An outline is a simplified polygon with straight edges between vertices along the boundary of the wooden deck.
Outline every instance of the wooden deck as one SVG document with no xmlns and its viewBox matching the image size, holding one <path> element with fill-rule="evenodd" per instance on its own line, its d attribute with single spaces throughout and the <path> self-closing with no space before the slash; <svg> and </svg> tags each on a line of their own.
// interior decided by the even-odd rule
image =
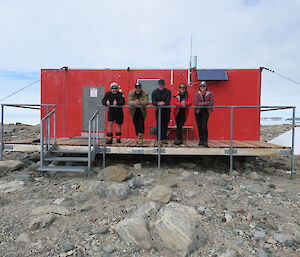
<svg viewBox="0 0 300 257">
<path fill-rule="evenodd" d="M 198 145 L 198 141 L 194 140 L 186 141 L 182 145 L 178 146 L 174 145 L 174 141 L 169 140 L 166 144 L 161 144 L 161 154 L 168 155 L 230 155 L 230 140 L 208 140 L 209 149 Z M 249 156 L 279 155 L 277 154 L 286 155 L 290 155 L 290 147 L 281 146 L 261 141 L 241 141 L 233 140 L 234 155 Z M 122 143 L 118 144 L 114 143 L 111 145 L 106 145 L 106 154 L 157 154 L 158 148 L 158 142 L 154 139 L 145 139 L 143 145 L 139 146 L 136 139 L 122 139 Z M 29 139 L 19 140 L 5 142 L 5 151 L 39 151 L 40 147 L 38 138 L 33 138 Z M 88 142 L 87 138 L 59 138 L 57 141 L 58 149 L 71 150 L 87 150 Z M 102 151 L 103 142 L 99 139 L 99 144 Z"/>
</svg>

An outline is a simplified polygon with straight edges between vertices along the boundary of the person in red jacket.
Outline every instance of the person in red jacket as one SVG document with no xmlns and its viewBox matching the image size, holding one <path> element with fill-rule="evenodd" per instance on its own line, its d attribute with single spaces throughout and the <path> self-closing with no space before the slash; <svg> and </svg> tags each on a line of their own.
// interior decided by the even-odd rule
<svg viewBox="0 0 300 257">
<path fill-rule="evenodd" d="M 182 144 L 182 129 L 186 121 L 188 115 L 189 109 L 187 108 L 175 108 L 174 110 L 174 114 L 176 122 L 176 139 L 174 143 L 176 145 Z M 185 83 L 181 83 L 179 86 L 179 90 L 177 94 L 178 95 L 173 96 L 173 104 L 176 106 L 180 107 L 184 107 L 191 106 L 192 104 L 192 98 L 188 92 L 187 87 Z"/>
<path fill-rule="evenodd" d="M 198 132 L 200 140 L 198 145 L 203 145 L 204 147 L 208 147 L 208 132 L 207 125 L 210 113 L 214 110 L 211 108 L 195 108 L 195 116 L 198 128 Z M 205 107 L 205 106 L 209 107 L 214 105 L 214 97 L 213 93 L 207 90 L 207 84 L 204 80 L 200 83 L 199 90 L 195 96 L 195 105 Z"/>
</svg>

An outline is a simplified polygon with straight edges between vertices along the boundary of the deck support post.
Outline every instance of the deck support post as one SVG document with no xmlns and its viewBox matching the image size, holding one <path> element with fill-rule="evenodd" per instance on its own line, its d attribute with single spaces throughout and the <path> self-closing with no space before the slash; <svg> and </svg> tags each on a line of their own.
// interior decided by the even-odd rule
<svg viewBox="0 0 300 257">
<path fill-rule="evenodd" d="M 43 167 L 44 165 L 44 124 L 43 124 L 44 122 L 41 118 L 40 125 L 40 167 Z"/>
<path fill-rule="evenodd" d="M 293 179 L 293 176 L 295 172 L 294 161 L 294 149 L 295 141 L 294 143 L 295 139 L 295 107 L 293 107 L 292 112 L 292 137 L 291 154 L 291 179 Z"/>
<path fill-rule="evenodd" d="M 230 109 L 230 172 L 234 171 L 233 170 L 233 127 L 234 111 L 234 107 L 231 106 Z"/>
<path fill-rule="evenodd" d="M 161 106 L 158 106 L 158 122 L 157 120 L 158 124 L 157 126 L 158 132 L 157 130 L 158 140 L 158 169 L 162 168 L 161 167 Z"/>
<path fill-rule="evenodd" d="M 4 160 L 3 159 L 4 145 L 4 137 L 3 139 L 4 135 L 4 106 L 5 105 L 1 104 L 1 146 L 0 161 Z"/>
</svg>

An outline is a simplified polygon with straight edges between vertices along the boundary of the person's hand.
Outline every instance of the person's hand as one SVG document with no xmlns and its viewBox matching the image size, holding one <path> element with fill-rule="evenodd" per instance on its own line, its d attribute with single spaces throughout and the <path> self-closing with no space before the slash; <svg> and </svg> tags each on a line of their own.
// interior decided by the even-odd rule
<svg viewBox="0 0 300 257">
<path fill-rule="evenodd" d="M 186 101 L 184 100 L 181 102 L 182 106 L 186 106 Z"/>
<path fill-rule="evenodd" d="M 160 106 L 161 106 L 165 104 L 166 103 L 162 101 L 157 104 Z"/>
<path fill-rule="evenodd" d="M 135 100 L 133 104 L 135 106 L 137 106 L 139 104 L 137 100 Z"/>
<path fill-rule="evenodd" d="M 108 99 L 106 102 L 107 106 L 109 106 L 110 105 L 110 101 Z"/>
<path fill-rule="evenodd" d="M 113 102 L 113 105 L 116 106 L 117 104 L 116 98 Z"/>
</svg>

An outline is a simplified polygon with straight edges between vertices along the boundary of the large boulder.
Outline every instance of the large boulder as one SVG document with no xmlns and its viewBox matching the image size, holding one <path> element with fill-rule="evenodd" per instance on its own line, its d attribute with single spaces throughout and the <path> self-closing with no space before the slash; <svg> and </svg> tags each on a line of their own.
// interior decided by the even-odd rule
<svg viewBox="0 0 300 257">
<path fill-rule="evenodd" d="M 128 196 L 130 192 L 130 190 L 127 184 L 121 183 L 114 183 L 107 187 L 106 196 L 114 200 L 125 200 Z M 100 195 L 100 192 L 99 193 Z"/>
<path fill-rule="evenodd" d="M 146 197 L 146 200 L 150 201 L 154 201 L 163 203 L 167 203 L 170 201 L 172 194 L 172 190 L 171 188 L 164 185 L 158 185 L 151 189 L 150 191 Z"/>
<path fill-rule="evenodd" d="M 139 207 L 133 212 L 132 217 L 138 217 L 143 216 L 141 217 L 148 218 L 150 216 L 155 215 L 157 213 L 161 206 L 161 204 L 157 202 L 151 201 L 148 202 L 144 204 Z"/>
<path fill-rule="evenodd" d="M 5 172 L 14 171 L 19 169 L 23 167 L 24 163 L 18 160 L 6 160 L 4 161 L 0 161 L 0 172 Z"/>
<path fill-rule="evenodd" d="M 127 218 L 121 221 L 117 224 L 115 229 L 118 234 L 127 244 L 136 246 L 141 247 L 145 249 L 150 249 L 152 246 L 152 242 L 149 231 L 148 226 L 146 219 L 141 216 L 136 216 L 138 217 Z"/>
<path fill-rule="evenodd" d="M 159 249 L 165 251 L 169 254 L 173 256 L 183 257 L 188 256 L 192 253 L 197 249 L 203 246 L 207 238 L 201 229 L 200 224 L 200 217 L 195 209 L 176 203 L 170 203 L 160 209 L 157 215 L 157 219 L 151 224 L 150 229 L 150 233 L 154 243 L 154 246 Z"/>
<path fill-rule="evenodd" d="M 109 166 L 105 168 L 101 170 L 101 171 L 98 175 L 99 178 L 104 180 L 116 182 L 121 182 L 126 180 L 129 178 L 129 174 L 128 170 L 122 167 L 118 166 Z"/>
</svg>

